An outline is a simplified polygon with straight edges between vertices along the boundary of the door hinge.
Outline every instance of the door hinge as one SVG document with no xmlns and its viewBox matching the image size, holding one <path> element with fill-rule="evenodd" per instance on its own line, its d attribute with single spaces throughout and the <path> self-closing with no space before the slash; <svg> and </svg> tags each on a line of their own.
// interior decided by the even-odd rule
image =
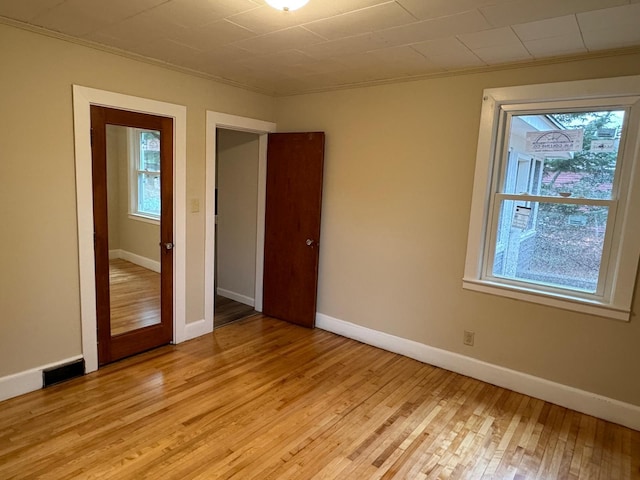
<svg viewBox="0 0 640 480">
<path fill-rule="evenodd" d="M 92 128 L 90 128 L 90 143 L 92 147 L 93 145 L 94 133 L 94 129 Z"/>
</svg>

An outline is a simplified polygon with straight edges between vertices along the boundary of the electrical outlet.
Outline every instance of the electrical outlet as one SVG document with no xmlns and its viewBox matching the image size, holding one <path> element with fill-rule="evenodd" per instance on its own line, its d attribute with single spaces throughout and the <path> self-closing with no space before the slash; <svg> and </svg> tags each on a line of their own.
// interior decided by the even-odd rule
<svg viewBox="0 0 640 480">
<path fill-rule="evenodd" d="M 471 346 L 475 345 L 474 344 L 474 339 L 475 333 L 471 331 L 466 331 L 465 329 L 463 337 L 463 341 L 464 345 Z"/>
</svg>

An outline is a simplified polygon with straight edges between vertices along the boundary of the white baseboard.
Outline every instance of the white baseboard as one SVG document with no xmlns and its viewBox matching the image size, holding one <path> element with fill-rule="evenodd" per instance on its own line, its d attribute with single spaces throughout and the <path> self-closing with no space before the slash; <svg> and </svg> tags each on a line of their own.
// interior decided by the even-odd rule
<svg viewBox="0 0 640 480">
<path fill-rule="evenodd" d="M 49 364 L 40 366 L 26 371 L 0 378 L 0 401 L 4 400 L 34 391 L 43 388 L 43 371 L 49 368 L 64 365 L 82 359 L 83 355 L 79 355 L 70 358 Z"/>
<path fill-rule="evenodd" d="M 120 249 L 114 250 L 109 250 L 109 259 L 122 259 L 130 262 L 142 267 L 153 271 L 159 273 L 161 272 L 161 266 L 160 262 Z"/>
<path fill-rule="evenodd" d="M 596 394 L 472 358 L 364 327 L 318 313 L 316 317 L 316 327 L 389 351 L 396 353 L 448 370 L 559 405 L 568 408 L 640 431 L 640 407 Z"/>
<path fill-rule="evenodd" d="M 184 338 L 181 340 L 184 341 L 188 340 L 213 332 L 213 325 L 209 322 L 203 319 L 193 322 L 185 324 Z"/>
<path fill-rule="evenodd" d="M 217 295 L 239 302 L 249 306 L 254 307 L 255 305 L 255 299 L 244 295 L 239 294 L 235 292 L 220 288 L 216 288 Z"/>
</svg>

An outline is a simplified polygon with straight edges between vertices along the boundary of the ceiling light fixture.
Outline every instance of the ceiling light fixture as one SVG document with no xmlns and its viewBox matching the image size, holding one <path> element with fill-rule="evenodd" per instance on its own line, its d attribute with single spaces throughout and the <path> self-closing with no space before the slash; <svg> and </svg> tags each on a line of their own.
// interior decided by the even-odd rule
<svg viewBox="0 0 640 480">
<path fill-rule="evenodd" d="M 265 0 L 267 4 L 278 10 L 285 11 L 293 11 L 298 9 L 302 7 L 307 4 L 309 0 Z"/>
</svg>

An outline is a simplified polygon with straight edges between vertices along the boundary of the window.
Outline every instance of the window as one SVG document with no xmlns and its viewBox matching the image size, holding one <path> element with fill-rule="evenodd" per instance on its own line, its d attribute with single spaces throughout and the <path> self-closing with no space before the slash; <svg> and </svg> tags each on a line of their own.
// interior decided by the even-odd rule
<svg viewBox="0 0 640 480">
<path fill-rule="evenodd" d="M 628 320 L 640 251 L 640 197 L 633 185 L 640 186 L 636 164 L 640 110 L 640 76 L 622 79 L 603 80 L 485 90 L 478 150 L 467 256 L 463 286 L 467 288 L 609 317 Z"/>
<path fill-rule="evenodd" d="M 161 193 L 160 186 L 160 131 L 129 128 L 129 152 L 130 174 L 130 215 L 134 218 L 157 222 L 160 218 Z"/>
</svg>

